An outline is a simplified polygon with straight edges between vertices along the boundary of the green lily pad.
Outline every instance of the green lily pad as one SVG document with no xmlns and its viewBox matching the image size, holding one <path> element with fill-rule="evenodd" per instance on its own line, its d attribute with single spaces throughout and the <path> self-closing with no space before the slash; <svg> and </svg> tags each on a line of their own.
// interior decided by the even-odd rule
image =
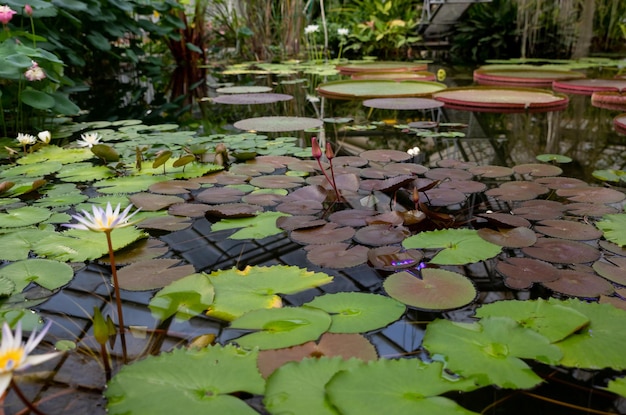
<svg viewBox="0 0 626 415">
<path fill-rule="evenodd" d="M 325 273 L 314 272 L 294 266 L 275 265 L 270 267 L 248 266 L 244 270 L 232 269 L 213 272 L 207 276 L 215 288 L 215 298 L 207 314 L 214 317 L 229 321 L 241 316 L 248 311 L 261 308 L 282 307 L 282 299 L 276 294 L 295 294 L 302 291 L 330 283 L 333 279 Z"/>
<path fill-rule="evenodd" d="M 607 390 L 614 393 L 626 398 L 626 377 L 620 377 L 622 378 L 618 378 L 610 380 L 606 389 Z"/>
<path fill-rule="evenodd" d="M 447 229 L 435 231 L 422 232 L 407 238 L 402 243 L 403 247 L 408 249 L 413 248 L 423 249 L 444 248 L 432 258 L 430 262 L 434 264 L 447 265 L 463 265 L 482 261 L 494 257 L 500 253 L 502 247 L 486 241 L 479 236 L 476 230 L 470 229 Z"/>
<path fill-rule="evenodd" d="M 152 415 L 168 415 L 179 412 L 183 407 L 186 414 L 205 414 L 209 413 L 243 415 L 252 415 L 258 413 L 243 401 L 232 395 L 236 392 L 245 392 L 253 394 L 262 394 L 266 383 L 256 368 L 257 351 L 247 351 L 228 345 L 226 346 L 211 346 L 201 349 L 176 349 L 169 353 L 148 357 L 131 365 L 123 366 L 108 384 L 104 394 L 107 399 L 107 413 L 114 415 L 134 413 L 148 413 Z"/>
<path fill-rule="evenodd" d="M 592 172 L 592 176 L 597 179 L 601 180 L 606 181 L 617 183 L 622 182 L 620 181 L 626 182 L 626 171 L 622 170 L 608 169 L 601 170 L 596 170 Z"/>
<path fill-rule="evenodd" d="M 338 413 L 326 398 L 325 385 L 336 373 L 342 370 L 349 370 L 363 363 L 359 359 L 344 360 L 338 357 L 331 358 L 322 357 L 318 359 L 306 358 L 301 361 L 288 363 L 279 368 L 268 378 L 263 402 L 267 410 L 273 414 L 285 413 L 302 414 L 306 413 L 320 415 L 338 415 Z"/>
<path fill-rule="evenodd" d="M 509 317 L 515 320 L 523 327 L 531 329 L 543 335 L 552 343 L 562 340 L 585 326 L 589 323 L 589 318 L 574 309 L 555 302 L 549 302 L 542 299 L 528 301 L 499 301 L 481 306 L 476 312 L 476 317 L 482 318 L 499 316 L 502 317 Z"/>
<path fill-rule="evenodd" d="M 216 223 L 212 224 L 211 228 L 213 232 L 222 230 L 243 228 L 232 234 L 229 239 L 259 239 L 285 232 L 276 226 L 276 219 L 285 216 L 290 216 L 289 214 L 280 212 L 268 212 L 259 213 L 255 217 L 234 219 L 223 219 Z"/>
<path fill-rule="evenodd" d="M 248 312 L 231 322 L 230 328 L 235 329 L 258 330 L 252 333 L 246 334 L 233 340 L 242 347 L 250 349 L 256 348 L 263 350 L 288 347 L 293 346 L 317 339 L 323 333 L 327 331 L 331 323 L 331 318 L 329 314 L 319 309 L 304 307 L 287 307 L 283 308 L 259 309 Z"/>
<path fill-rule="evenodd" d="M 106 237 L 103 233 L 84 230 L 72 229 L 64 232 L 55 232 L 34 243 L 32 249 L 36 253 L 40 256 L 65 261 L 80 262 L 96 259 L 108 253 L 108 247 Z M 142 238 L 148 237 L 149 235 L 132 227 L 117 228 L 111 232 L 111 236 L 114 250 L 121 249 Z"/>
<path fill-rule="evenodd" d="M 26 228 L 15 232 L 11 232 L 0 236 L 0 246 L 4 247 L 0 251 L 0 260 L 13 261 L 23 260 L 27 259 L 34 243 L 48 235 L 53 231 L 52 229 L 46 230 L 35 228 Z"/>
<path fill-rule="evenodd" d="M 537 385 L 543 381 L 522 359 L 534 359 L 547 364 L 558 364 L 563 354 L 557 346 L 551 344 L 547 338 L 532 330 L 524 328 L 511 318 L 505 317 L 488 317 L 477 323 L 463 323 L 444 320 L 436 320 L 428 325 L 423 341 L 424 347 L 432 354 L 442 354 L 447 362 L 447 368 L 468 378 L 473 378 L 481 385 L 494 384 L 503 388 L 516 389 L 528 389 Z"/>
<path fill-rule="evenodd" d="M 547 162 L 565 163 L 569 163 L 572 162 L 572 158 L 563 155 L 557 154 L 541 154 L 535 157 L 538 161 Z"/>
<path fill-rule="evenodd" d="M 279 116 L 268 116 L 266 117 L 260 117 L 241 120 L 234 123 L 233 126 L 241 130 L 267 132 L 280 132 L 301 131 L 306 129 L 319 127 L 323 125 L 322 121 L 314 118 Z"/>
<path fill-rule="evenodd" d="M 431 415 L 476 415 L 476 413 L 465 409 L 452 400 L 441 395 L 453 391 L 470 391 L 477 388 L 473 380 L 455 379 L 445 374 L 443 366 L 439 361 L 428 364 L 416 359 L 403 359 L 393 360 L 381 359 L 346 370 L 339 371 L 326 385 L 326 393 L 331 402 L 341 414 L 352 415 L 390 413 L 396 415 L 426 414 Z"/>
<path fill-rule="evenodd" d="M 79 162 L 93 158 L 92 152 L 85 148 L 65 148 L 52 145 L 47 145 L 34 152 L 22 157 L 18 160 L 18 164 L 26 165 L 27 164 L 39 164 L 51 160 L 65 164 L 69 164 Z"/>
<path fill-rule="evenodd" d="M 119 177 L 111 179 L 101 180 L 94 182 L 93 186 L 97 188 L 100 193 L 109 194 L 120 194 L 135 193 L 147 190 L 153 184 L 171 179 L 172 178 L 164 175 L 156 176 L 141 175 L 137 176 L 129 176 Z"/>
<path fill-rule="evenodd" d="M 384 327 L 400 318 L 405 311 L 405 306 L 400 302 L 388 297 L 369 293 L 344 292 L 319 296 L 304 305 L 310 307 L 318 308 L 331 314 L 332 322 L 329 332 L 334 333 L 360 333 L 378 329 Z"/>
<path fill-rule="evenodd" d="M 0 269 L 0 277 L 6 278 L 12 281 L 15 285 L 15 291 L 20 292 L 32 282 L 33 282 L 47 289 L 52 290 L 62 287 L 71 281 L 74 275 L 73 269 L 69 265 L 65 263 L 47 259 L 26 259 L 28 260 L 19 261 L 12 263 Z"/>
<path fill-rule="evenodd" d="M 6 297 L 12 294 L 15 290 L 16 286 L 14 282 L 8 278 L 7 278 L 0 276 L 0 297 Z"/>
<path fill-rule="evenodd" d="M 56 176 L 63 181 L 70 182 L 89 182 L 95 180 L 101 180 L 113 177 L 114 173 L 112 170 L 105 166 L 95 166 L 89 163 L 77 163 L 65 166 L 64 166 L 62 170 L 58 172 Z"/>
<path fill-rule="evenodd" d="M 622 348 L 626 341 L 626 333 L 623 328 L 626 323 L 626 310 L 616 308 L 610 304 L 591 303 L 574 299 L 563 301 L 549 299 L 549 301 L 574 309 L 587 317 L 591 322 L 580 331 L 555 344 L 563 351 L 563 357 L 559 365 L 587 369 L 600 369 L 609 367 L 615 370 L 626 370 L 626 356 Z"/>
<path fill-rule="evenodd" d="M 58 208 L 67 207 L 81 203 L 88 199 L 88 196 L 80 193 L 69 193 L 60 195 L 52 196 L 47 196 L 37 200 L 34 204 L 38 207 L 49 208 Z"/>
<path fill-rule="evenodd" d="M 214 298 L 214 288 L 205 274 L 192 274 L 173 282 L 156 293 L 149 303 L 149 307 L 154 317 L 162 321 L 172 316 L 182 320 L 187 320 L 207 310 L 212 303 Z"/>
<path fill-rule="evenodd" d="M 45 208 L 28 206 L 7 210 L 7 213 L 0 213 L 0 227 L 12 228 L 23 227 L 39 223 L 45 221 L 51 216 L 52 212 Z"/>
<path fill-rule="evenodd" d="M 419 277 L 410 272 L 404 271 L 392 274 L 384 281 L 383 286 L 389 296 L 409 306 L 425 310 L 447 310 L 459 308 L 469 304 L 475 300 L 477 292 L 471 280 L 460 274 L 442 269 L 425 268 L 421 270 Z"/>
<path fill-rule="evenodd" d="M 63 167 L 62 163 L 55 161 L 48 161 L 44 163 L 21 165 L 4 170 L 0 173 L 0 177 L 5 178 L 13 178 L 18 176 L 31 177 L 36 177 L 45 176 L 59 171 Z"/>
<path fill-rule="evenodd" d="M 626 246 L 626 214 L 609 214 L 603 216 L 603 220 L 596 222 L 595 225 L 603 232 L 604 238 L 620 246 Z"/>
</svg>

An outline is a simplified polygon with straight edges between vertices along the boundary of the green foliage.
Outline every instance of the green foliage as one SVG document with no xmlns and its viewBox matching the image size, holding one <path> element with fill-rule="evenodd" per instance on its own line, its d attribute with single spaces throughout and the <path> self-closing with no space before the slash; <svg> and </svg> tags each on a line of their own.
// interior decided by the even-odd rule
<svg viewBox="0 0 626 415">
<path fill-rule="evenodd" d="M 516 37 L 516 30 L 517 8 L 515 2 L 511 0 L 495 0 L 492 2 L 475 4 L 471 6 L 464 18 L 459 21 L 456 27 L 456 32 L 452 38 L 450 53 L 454 60 L 466 64 L 473 62 L 481 63 L 488 59 L 500 58 L 504 59 L 519 56 L 519 48 Z"/>
</svg>

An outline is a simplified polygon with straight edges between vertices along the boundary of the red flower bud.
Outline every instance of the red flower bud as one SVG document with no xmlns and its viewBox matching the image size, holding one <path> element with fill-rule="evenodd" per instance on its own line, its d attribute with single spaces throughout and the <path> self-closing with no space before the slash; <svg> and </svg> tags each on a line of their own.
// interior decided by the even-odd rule
<svg viewBox="0 0 626 415">
<path fill-rule="evenodd" d="M 319 160 L 322 156 L 322 151 L 319 145 L 316 137 L 313 137 L 311 141 L 312 151 L 312 156 L 317 159 Z"/>
<path fill-rule="evenodd" d="M 334 158 L 334 153 L 331 146 L 329 142 L 327 142 L 326 145 L 326 157 L 330 160 Z"/>
</svg>

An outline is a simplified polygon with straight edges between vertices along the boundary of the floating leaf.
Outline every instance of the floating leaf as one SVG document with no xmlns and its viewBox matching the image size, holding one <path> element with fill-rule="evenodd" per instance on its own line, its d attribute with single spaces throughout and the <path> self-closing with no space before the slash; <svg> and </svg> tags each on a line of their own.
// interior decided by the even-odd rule
<svg viewBox="0 0 626 415">
<path fill-rule="evenodd" d="M 231 322 L 230 328 L 235 329 L 259 330 L 233 340 L 241 346 L 250 349 L 257 348 L 263 350 L 287 347 L 297 345 L 316 339 L 330 327 L 331 321 L 330 315 L 320 309 L 304 307 L 288 307 L 284 308 L 259 309 L 250 311 Z"/>
<path fill-rule="evenodd" d="M 28 206 L 12 209 L 7 209 L 6 213 L 0 213 L 0 227 L 11 228 L 23 227 L 39 223 L 45 221 L 51 216 L 52 212 L 45 208 Z"/>
<path fill-rule="evenodd" d="M 382 359 L 357 366 L 349 370 L 339 371 L 326 386 L 326 391 L 331 403 L 336 407 L 341 414 L 350 415 L 391 413 L 395 415 L 411 415 L 418 414 L 441 415 L 477 415 L 475 413 L 465 409 L 452 400 L 441 395 L 453 391 L 470 391 L 477 388 L 473 380 L 455 379 L 445 374 L 443 365 L 438 362 L 428 364 L 416 359 L 400 359 L 394 360 Z"/>
<path fill-rule="evenodd" d="M 626 323 L 626 310 L 617 309 L 610 304 L 600 304 L 572 299 L 564 301 L 549 299 L 548 301 L 572 308 L 584 315 L 591 321 L 582 330 L 555 344 L 563 351 L 563 357 L 559 365 L 584 369 L 597 369 L 610 368 L 614 370 L 626 370 L 626 356 L 623 352 L 623 346 L 626 342 L 626 333 L 623 329 Z"/>
<path fill-rule="evenodd" d="M 572 308 L 556 302 L 549 302 L 542 299 L 537 300 L 517 301 L 518 300 L 500 301 L 483 305 L 476 310 L 476 317 L 482 318 L 489 317 L 509 317 L 515 320 L 523 327 L 531 329 L 543 335 L 552 343 L 560 341 L 576 332 L 588 324 L 590 320 L 588 317 Z"/>
<path fill-rule="evenodd" d="M 448 229 L 420 233 L 407 238 L 402 243 L 403 247 L 408 248 L 430 249 L 435 248 L 444 248 L 432 258 L 430 262 L 434 264 L 451 265 L 462 265 L 473 263 L 491 258 L 499 254 L 501 250 L 501 247 L 486 241 L 479 236 L 476 230 L 468 229 Z"/>
<path fill-rule="evenodd" d="M 278 234 L 284 231 L 276 226 L 276 218 L 290 215 L 280 212 L 263 212 L 251 218 L 229 219 L 223 219 L 211 226 L 213 232 L 222 230 L 243 228 L 228 237 L 231 239 L 259 239 Z"/>
<path fill-rule="evenodd" d="M 276 265 L 271 267 L 249 266 L 242 270 L 235 269 L 216 271 L 207 276 L 215 288 L 215 299 L 207 314 L 211 316 L 230 321 L 248 311 L 261 308 L 282 307 L 282 302 L 278 294 L 294 294 L 307 289 L 330 283 L 333 279 L 326 274 L 313 272 L 293 266 Z"/>
<path fill-rule="evenodd" d="M 178 319 L 187 320 L 201 313 L 209 308 L 213 301 L 214 295 L 214 288 L 205 274 L 191 274 L 172 283 L 157 292 L 148 305 L 154 317 L 162 321 L 174 315 Z"/>
<path fill-rule="evenodd" d="M 128 176 L 111 179 L 97 181 L 93 183 L 93 186 L 97 188 L 100 193 L 108 194 L 129 193 L 135 193 L 148 190 L 147 189 L 152 185 L 159 182 L 165 181 L 171 179 L 164 175 L 158 176 L 141 175 L 139 176 Z"/>
<path fill-rule="evenodd" d="M 178 412 L 184 407 L 187 414 L 213 413 L 247 415 L 258 414 L 243 401 L 232 395 L 236 392 L 247 392 L 253 394 L 262 394 L 266 383 L 256 368 L 257 351 L 247 351 L 228 345 L 185 350 L 179 349 L 156 356 L 150 356 L 131 365 L 123 366 L 108 384 L 104 393 L 107 400 L 107 413 L 114 415 L 133 413 L 149 413 L 153 415 L 168 415 Z"/>
<path fill-rule="evenodd" d="M 569 163 L 572 162 L 572 158 L 563 155 L 557 154 L 541 154 L 535 157 L 538 161 L 547 162 L 565 163 Z"/>
<path fill-rule="evenodd" d="M 400 302 L 388 297 L 368 293 L 345 292 L 319 296 L 304 305 L 321 309 L 331 315 L 332 323 L 329 332 L 334 333 L 360 333 L 378 329 L 384 327 L 400 318 L 405 311 L 405 306 Z"/>
<path fill-rule="evenodd" d="M 34 243 L 49 234 L 53 230 L 48 230 L 48 231 L 37 228 L 28 228 L 1 235 L 0 236 L 0 246 L 4 247 L 0 251 L 0 260 L 15 261 L 27 259 L 31 249 Z"/>
<path fill-rule="evenodd" d="M 626 214 L 611 214 L 603 216 L 603 221 L 596 222 L 595 225 L 602 231 L 605 238 L 606 239 L 622 247 L 626 246 Z"/>
<path fill-rule="evenodd" d="M 441 269 L 424 268 L 420 271 L 418 276 L 406 271 L 395 273 L 391 275 L 384 281 L 383 286 L 388 295 L 403 303 L 416 308 L 428 310 L 444 310 L 460 308 L 474 301 L 477 295 L 476 289 L 471 281 L 461 274 Z"/>
<path fill-rule="evenodd" d="M 447 368 L 466 377 L 475 379 L 480 385 L 494 384 L 503 388 L 516 389 L 528 389 L 537 385 L 543 381 L 522 359 L 534 359 L 547 364 L 558 364 L 562 354 L 558 347 L 551 344 L 547 338 L 532 330 L 524 328 L 511 318 L 505 317 L 489 317 L 483 319 L 478 323 L 463 323 L 446 320 L 436 320 L 428 325 L 423 342 L 424 347 L 432 354 L 443 354 L 447 363 Z"/>
<path fill-rule="evenodd" d="M 20 292 L 32 282 L 33 282 L 49 290 L 53 290 L 61 287 L 70 282 L 74 275 L 73 269 L 69 265 L 65 263 L 47 259 L 26 259 L 28 260 L 19 261 L 12 263 L 0 269 L 0 277 L 7 278 L 15 284 L 15 291 Z"/>
<path fill-rule="evenodd" d="M 1 172 L 0 176 L 4 178 L 14 178 L 18 176 L 31 177 L 38 177 L 52 174 L 58 171 L 63 167 L 62 163 L 55 161 L 48 161 L 44 163 L 32 164 L 27 164 L 14 167 L 4 170 Z"/>
<path fill-rule="evenodd" d="M 607 390 L 614 393 L 626 398 L 626 377 L 623 377 L 619 378 L 613 379 L 609 381 L 606 390 Z"/>
<path fill-rule="evenodd" d="M 192 274 L 196 272 L 193 265 L 187 265 L 177 266 L 181 261 L 169 258 L 160 258 L 136 262 L 124 267 L 118 271 L 119 283 L 120 288 L 127 290 L 135 291 L 150 290 L 164 287 L 175 281 Z"/>
<path fill-rule="evenodd" d="M 324 415 L 337 415 L 338 413 L 326 398 L 325 387 L 326 383 L 340 370 L 349 370 L 363 363 L 357 359 L 345 360 L 337 357 L 333 358 L 322 357 L 318 359 L 307 358 L 298 362 L 291 362 L 279 368 L 268 378 L 264 400 L 265 407 L 271 414 L 292 413 Z"/>
</svg>

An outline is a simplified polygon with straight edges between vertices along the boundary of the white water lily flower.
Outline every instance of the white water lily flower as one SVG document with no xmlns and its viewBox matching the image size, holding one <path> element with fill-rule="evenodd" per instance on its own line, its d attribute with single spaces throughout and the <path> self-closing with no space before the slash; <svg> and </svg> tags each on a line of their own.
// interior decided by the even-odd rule
<svg viewBox="0 0 626 415">
<path fill-rule="evenodd" d="M 77 140 L 76 142 L 78 146 L 82 147 L 86 147 L 90 148 L 97 144 L 99 144 L 101 137 L 98 133 L 92 132 L 94 133 L 90 133 L 82 134 L 81 137 L 82 140 Z"/>
<path fill-rule="evenodd" d="M 38 133 L 38 136 L 39 140 L 45 144 L 46 144 L 50 143 L 51 139 L 51 135 L 50 131 L 49 131 L 45 130 L 47 131 L 42 131 Z"/>
<path fill-rule="evenodd" d="M 309 25 L 305 27 L 304 32 L 306 34 L 314 33 L 318 31 L 319 29 L 319 25 Z"/>
<path fill-rule="evenodd" d="M 4 323 L 2 329 L 2 339 L 0 347 L 0 396 L 2 396 L 10 384 L 14 371 L 22 370 L 27 368 L 44 362 L 59 355 L 61 352 L 57 352 L 35 355 L 29 355 L 41 341 L 46 334 L 52 322 L 50 321 L 46 324 L 39 334 L 33 331 L 26 343 L 22 343 L 22 331 L 21 321 L 17 323 L 16 330 L 14 335 L 8 323 Z"/>
<path fill-rule="evenodd" d="M 64 226 L 77 229 L 88 230 L 98 232 L 109 232 L 115 229 L 130 226 L 138 221 L 129 222 L 130 218 L 140 211 L 139 209 L 129 215 L 130 210 L 134 205 L 127 206 L 120 214 L 121 204 L 118 204 L 114 211 L 109 201 L 105 209 L 95 205 L 92 206 L 93 215 L 83 209 L 81 214 L 72 215 L 72 217 L 80 223 L 74 224 L 65 224 Z"/>
<path fill-rule="evenodd" d="M 21 133 L 18 133 L 17 140 L 22 146 L 31 145 L 35 143 L 36 139 L 33 135 Z"/>
<path fill-rule="evenodd" d="M 337 34 L 340 36 L 347 36 L 349 33 L 349 29 L 345 28 L 341 28 L 337 29 Z"/>
</svg>

